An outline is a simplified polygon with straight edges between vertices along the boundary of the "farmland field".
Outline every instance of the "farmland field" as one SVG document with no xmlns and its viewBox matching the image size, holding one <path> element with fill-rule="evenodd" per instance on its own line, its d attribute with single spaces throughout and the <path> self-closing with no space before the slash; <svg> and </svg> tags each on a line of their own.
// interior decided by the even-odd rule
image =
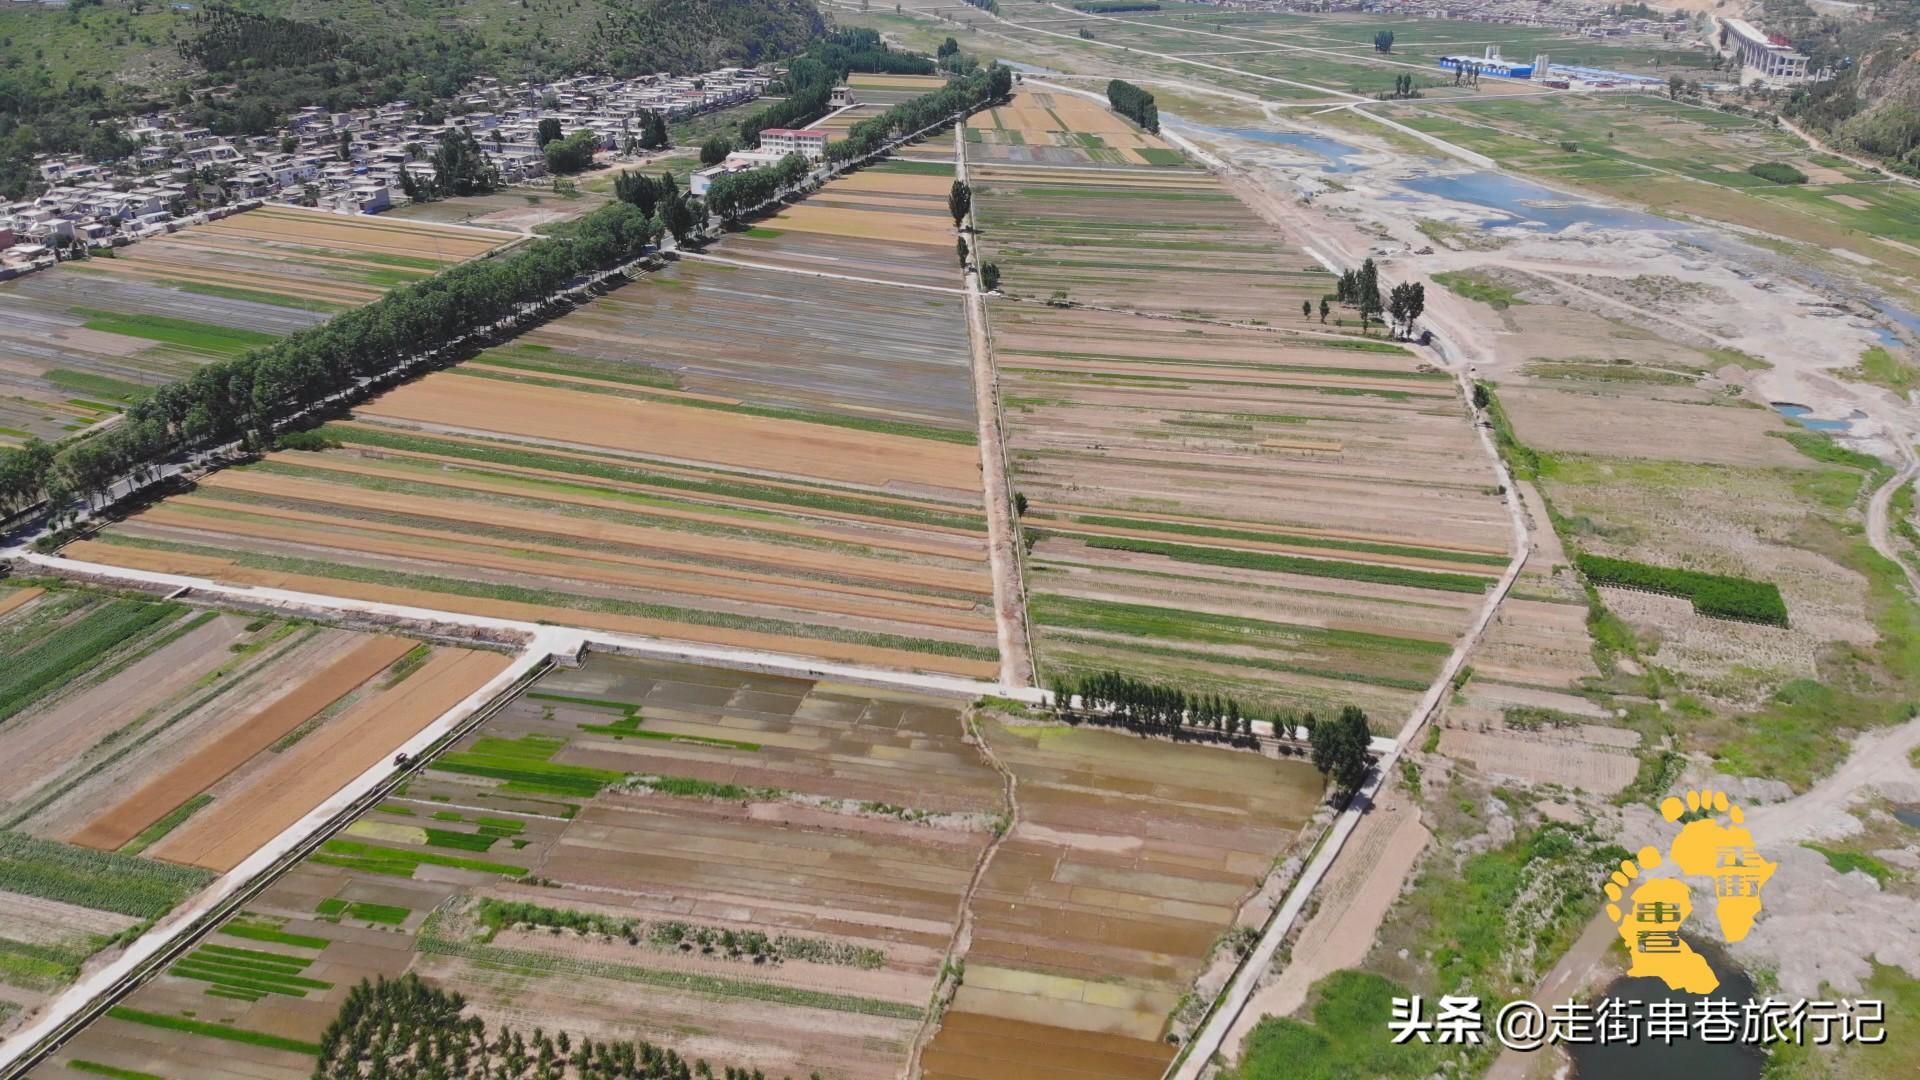
<svg viewBox="0 0 1920 1080">
<path fill-rule="evenodd" d="M 985 254 L 1001 268 L 1003 294 L 989 305 L 1015 491 L 1024 501 L 1028 611 L 1041 678 L 1114 668 L 1274 707 L 1321 709 L 1356 703 L 1377 715 L 1399 715 L 1424 691 L 1506 560 L 1505 517 L 1453 380 L 1395 344 L 1297 314 L 1331 292 L 1331 277 L 1215 177 L 1199 170 L 998 164 L 970 164 Z"/>
<path fill-rule="evenodd" d="M 591 181 L 604 174 L 591 174 L 582 178 L 572 193 L 555 192 L 531 184 L 483 195 L 451 197 L 429 202 L 415 202 L 388 212 L 383 219 L 463 225 L 518 234 L 582 216 L 607 204 L 611 198 Z M 653 171 L 666 171 L 663 166 Z"/>
<path fill-rule="evenodd" d="M 141 241 L 108 257 L 69 263 L 0 286 L 0 446 L 37 436 L 51 440 L 102 422 L 161 383 L 184 377 L 203 364 L 245 352 L 375 299 L 396 285 L 417 281 L 511 240 L 509 235 L 270 206 Z"/>
<path fill-rule="evenodd" d="M 808 681 L 594 655 L 582 669 L 555 671 L 259 897 L 208 940 L 62 1051 L 62 1057 L 177 1077 L 297 1077 L 311 1073 L 312 1055 L 259 1042 L 313 1043 L 359 979 L 410 971 L 465 995 L 481 1017 L 601 1039 L 645 1037 L 715 1063 L 750 1065 L 771 1074 L 893 1077 L 918 1030 L 967 885 L 1002 806 L 1002 780 L 965 741 L 958 702 Z M 188 1019 L 224 1026 L 213 1036 L 180 1029 Z"/>
<path fill-rule="evenodd" d="M 997 671 L 965 317 L 944 203 L 948 177 L 870 168 L 724 245 L 719 259 L 687 258 L 467 363 L 389 392 L 323 433 L 341 445 L 320 453 L 276 453 L 257 465 L 224 471 L 69 552 L 84 559 L 429 607 L 971 675 Z M 939 236 L 937 243 L 887 242 L 899 232 Z M 789 273 L 828 266 L 851 281 Z"/>
<path fill-rule="evenodd" d="M 30 1006 L 71 979 L 88 957 L 140 923 L 163 914 L 216 872 L 224 872 L 378 761 L 506 664 L 504 655 L 432 648 L 416 642 L 70 589 L 39 592 L 0 616 L 0 649 L 5 659 L 0 754 L 17 776 L 0 800 L 0 831 L 14 875 L 0 882 L 0 978 Z M 115 907 L 110 886 L 86 884 L 101 877 L 153 876 L 169 886 Z M 79 868 L 25 876 L 27 865 Z"/>
<path fill-rule="evenodd" d="M 1240 921 L 1241 906 L 1292 842 L 1320 795 L 1320 778 L 1303 762 L 1276 761 L 1253 754 L 1140 740 L 1110 732 L 983 722 L 978 726 L 999 760 L 1018 780 L 1019 815 L 1014 828 L 993 855 L 971 906 L 973 921 L 964 979 L 922 1061 L 927 1080 L 1034 1080 L 1063 1076 L 1152 1079 L 1160 1075 L 1176 1049 L 1163 1037 L 1168 1021 L 1225 932 Z"/>
<path fill-rule="evenodd" d="M 1039 90 L 1021 90 L 1006 105 L 981 111 L 969 117 L 964 132 L 971 158 L 979 162 L 994 162 L 1060 165 L 1112 164 L 1165 166 L 1183 164 L 1183 156 L 1163 140 L 1099 104 L 1077 95 Z"/>
<path fill-rule="evenodd" d="M 942 75 L 904 75 L 855 72 L 847 76 L 847 85 L 853 90 L 856 103 L 896 104 L 933 91 L 946 85 L 947 79 Z"/>
<path fill-rule="evenodd" d="M 1402 714 L 1430 681 L 1506 560 L 1504 516 L 1451 380 L 1420 368 L 1398 348 L 1355 349 L 1349 340 L 1143 320 L 1135 316 L 994 304 L 994 345 L 1005 394 L 1015 489 L 1026 498 L 1030 613 L 1041 675 L 1115 668 L 1278 706 L 1324 709 L 1354 702 L 1381 716 Z"/>
<path fill-rule="evenodd" d="M 880 1080 L 898 1075 L 919 1038 L 977 866 L 1009 822 L 1003 779 L 975 745 L 959 700 L 681 664 L 593 654 L 581 668 L 554 670 L 278 881 L 182 958 L 63 1048 L 45 1076 L 79 1075 L 75 1061 L 168 1076 L 275 1078 L 308 1076 L 315 1044 L 355 983 L 409 973 L 464 996 L 483 1021 L 594 1039 L 647 1039 L 689 1058 L 782 1074 Z M 977 1070 L 1041 1043 L 1100 1044 L 1095 1075 L 1144 1076 L 1172 1052 L 1158 1036 L 1166 1015 L 1319 799 L 1320 779 L 1306 764 L 1100 732 L 982 720 L 977 733 L 1020 781 L 1021 809 L 978 886 L 964 983 L 926 1052 L 927 1076 L 1045 1075 Z M 1049 948 L 1041 931 L 1072 943 Z"/>
<path fill-rule="evenodd" d="M 1280 230 L 1266 223 L 1211 174 L 1196 169 L 1084 168 L 970 164 L 984 259 L 1002 269 L 1001 291 L 1018 296 L 1235 320 L 1297 321 L 1302 300 L 1316 304 L 1333 289 L 1333 278 Z M 970 163 L 976 147 L 967 146 Z"/>
</svg>

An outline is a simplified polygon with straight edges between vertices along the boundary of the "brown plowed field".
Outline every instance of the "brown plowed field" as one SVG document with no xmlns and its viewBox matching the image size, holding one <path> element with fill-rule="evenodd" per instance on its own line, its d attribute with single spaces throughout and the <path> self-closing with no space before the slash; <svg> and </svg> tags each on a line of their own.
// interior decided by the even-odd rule
<svg viewBox="0 0 1920 1080">
<path fill-rule="evenodd" d="M 961 446 L 772 418 L 739 416 L 675 405 L 550 388 L 536 389 L 442 373 L 397 389 L 362 408 L 361 414 L 468 431 L 497 432 L 516 437 L 585 443 L 617 450 L 705 460 L 733 467 L 872 485 L 929 484 L 964 491 L 978 485 L 978 455 Z M 699 455 L 676 450 L 700 446 Z"/>
<path fill-rule="evenodd" d="M 536 604 L 456 595 L 435 591 L 376 585 L 337 578 L 252 569 L 218 557 L 118 546 L 96 541 L 83 541 L 66 549 L 73 558 L 147 570 L 207 577 L 242 585 L 253 585 L 531 622 L 554 621 L 557 609 Z M 801 654 L 886 667 L 922 669 L 988 679 L 998 672 L 997 661 L 968 659 L 830 641 L 734 630 L 569 608 L 560 614 L 569 624 L 610 631 Z"/>
<path fill-rule="evenodd" d="M 991 861 L 972 902 L 974 921 L 963 983 L 924 1056 L 924 1077 L 996 1080 L 1001 1077 L 1151 1078 L 1159 1075 L 1175 1052 L 1162 1036 L 1165 1022 L 1277 858 L 1291 843 L 1321 795 L 1320 777 L 1305 763 L 1268 760 L 1256 754 L 1147 742 L 1109 731 L 979 724 L 995 755 L 1018 778 L 1019 820 Z"/>
<path fill-rule="evenodd" d="M 512 660 L 506 654 L 444 648 L 396 687 L 365 699 L 277 757 L 269 767 L 254 772 L 152 848 L 154 856 L 225 872 L 317 807 L 352 779 L 385 759 L 425 727 L 505 669 Z M 363 647 L 399 645 L 402 654 L 414 644 L 406 639 L 380 638 Z M 336 685 L 352 675 L 346 672 L 337 678 Z"/>
<path fill-rule="evenodd" d="M 239 920 L 324 942 L 323 947 L 215 933 L 208 941 L 306 959 L 303 976 L 328 985 L 251 1000 L 208 997 L 190 965 L 171 969 L 135 991 L 129 1006 L 313 1041 L 359 980 L 412 972 L 466 997 L 476 1016 L 583 1038 L 646 1038 L 691 1058 L 796 1077 L 815 1071 L 852 1080 L 892 1080 L 909 1054 L 977 861 L 992 838 L 986 819 L 1002 808 L 1002 780 L 968 742 L 957 700 L 734 671 L 594 656 L 581 668 L 554 670 L 347 831 L 248 903 Z M 338 754 L 385 755 L 412 724 L 383 738 L 355 725 L 362 716 L 403 707 L 408 694 L 424 695 L 438 673 L 478 661 L 444 652 L 390 694 L 355 706 L 179 828 L 159 846 L 167 857 L 223 864 L 217 838 L 233 828 L 264 834 L 279 823 L 284 785 L 307 788 L 302 804 L 332 789 L 307 774 L 351 771 Z M 254 1080 L 312 1066 L 304 1055 L 253 1048 L 238 1056 L 203 1037 L 108 1020 L 83 1031 L 61 1054 L 142 1071 L 225 1080 Z M 780 792 L 719 799 L 581 787 L 559 770 L 588 767 L 619 775 L 779 776 Z M 507 926 L 481 934 L 473 912 L 484 897 L 633 921 L 634 939 Z M 762 963 L 654 942 L 650 928 L 664 924 L 798 941 L 817 951 Z M 373 925 L 349 912 L 323 919 L 318 908 L 333 899 L 400 909 L 399 921 Z M 395 859 L 415 854 L 448 864 L 360 863 L 359 844 Z M 489 772 L 502 746 L 519 762 L 513 783 Z M 272 824 L 237 812 L 249 800 Z M 862 810 L 861 795 L 895 805 Z"/>
<path fill-rule="evenodd" d="M 0 616 L 3 616 L 31 602 L 44 593 L 43 589 L 36 587 L 30 587 L 25 589 L 9 590 L 4 596 L 0 596 Z"/>
<path fill-rule="evenodd" d="M 888 619 L 946 629 L 980 631 L 991 628 L 990 617 L 939 610 L 942 605 L 922 605 L 905 593 L 886 598 L 912 605 L 907 608 L 822 592 L 816 595 L 721 582 L 702 582 L 684 570 L 653 573 L 623 569 L 616 560 L 570 557 L 570 563 L 595 581 L 669 593 L 686 593 L 748 603 L 803 608 L 829 614 Z M 530 550 L 543 555 L 572 555 L 564 549 L 512 546 L 520 557 L 488 551 L 479 552 L 451 549 L 444 543 L 411 543 L 385 538 L 356 535 L 336 538 L 360 553 L 535 575 L 552 573 L 551 559 L 523 557 Z M 331 538 L 312 529 L 224 518 L 219 529 L 234 536 L 308 543 Z M 146 516 L 145 522 L 193 528 L 205 524 L 205 518 L 160 507 Z M 976 605 L 966 603 L 957 605 L 969 611 Z"/>
<path fill-rule="evenodd" d="M 114 851 L 179 804 L 209 788 L 326 707 L 404 655 L 416 643 L 401 637 L 378 637 L 369 640 L 286 695 L 264 706 L 223 734 L 220 740 L 129 796 L 126 800 L 68 839 L 74 844 Z"/>
<path fill-rule="evenodd" d="M 312 541 L 323 538 L 315 534 L 340 534 L 377 533 L 446 541 L 445 531 L 396 525 L 360 523 L 348 529 L 327 515 L 275 508 L 267 515 L 277 521 L 299 522 L 312 527 L 296 529 L 256 523 L 244 528 L 230 505 L 187 497 L 174 499 L 164 508 L 146 512 L 143 521 L 200 528 L 208 523 L 206 517 L 183 511 L 214 511 L 222 520 L 222 530 L 240 534 Z M 701 567 L 697 572 L 684 565 L 665 560 L 603 554 L 587 562 L 606 562 L 675 572 L 682 587 L 690 578 L 707 577 L 751 582 L 768 580 L 763 576 L 729 571 L 723 568 Z M 880 599 L 907 600 L 910 594 L 884 589 L 816 580 L 808 587 L 825 592 Z M 571 548 L 522 540 L 512 544 L 513 550 L 565 557 L 575 551 Z M 910 597 L 917 603 L 956 610 L 972 610 L 977 601 L 918 595 Z M 462 543 L 489 546 L 486 542 L 467 540 Z M 959 578 L 960 585 L 971 584 L 971 579 Z"/>
<path fill-rule="evenodd" d="M 425 472 L 437 486 L 456 492 L 486 495 L 537 495 L 544 500 L 564 505 L 612 510 L 629 509 L 632 501 L 583 495 L 515 481 L 472 476 L 443 468 L 436 471 L 404 468 L 375 459 L 325 456 L 299 460 L 306 469 L 349 473 L 364 476 L 418 478 Z M 281 475 L 267 477 L 245 472 L 230 472 L 209 479 L 208 486 L 299 496 L 333 488 L 323 488 L 319 482 L 297 480 Z M 984 554 L 970 550 L 970 545 L 958 539 L 926 540 L 912 532 L 889 538 L 888 546 L 901 550 L 940 557 L 984 559 Z M 769 532 L 810 539 L 873 542 L 877 528 L 827 528 L 774 521 L 761 526 Z M 740 515 L 654 506 L 647 512 L 665 518 L 717 524 L 733 524 Z"/>
</svg>

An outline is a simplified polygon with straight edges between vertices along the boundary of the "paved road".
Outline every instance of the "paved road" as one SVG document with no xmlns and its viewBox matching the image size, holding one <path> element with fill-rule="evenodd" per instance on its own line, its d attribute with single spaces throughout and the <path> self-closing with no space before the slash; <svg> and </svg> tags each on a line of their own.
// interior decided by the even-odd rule
<svg viewBox="0 0 1920 1080">
<path fill-rule="evenodd" d="M 515 635 L 574 651 L 586 646 L 625 653 L 804 677 L 812 677 L 968 697 L 996 695 L 1041 705 L 1043 696 L 1039 690 L 954 676 L 865 667 L 774 652 L 666 640 L 579 627 L 568 627 L 267 587 L 233 585 L 193 576 L 125 568 L 49 555 L 27 553 L 19 556 L 23 561 L 61 574 L 167 589 L 187 589 L 192 594 L 245 604 L 332 615 L 365 615 L 405 622 L 458 627 L 484 639 Z"/>
</svg>

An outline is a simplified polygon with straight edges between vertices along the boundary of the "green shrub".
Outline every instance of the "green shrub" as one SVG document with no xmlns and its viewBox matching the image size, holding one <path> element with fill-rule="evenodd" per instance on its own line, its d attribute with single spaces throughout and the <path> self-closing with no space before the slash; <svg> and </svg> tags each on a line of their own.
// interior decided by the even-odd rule
<svg viewBox="0 0 1920 1080">
<path fill-rule="evenodd" d="M 305 430 L 284 433 L 275 439 L 275 449 L 289 451 L 316 452 L 340 447 L 340 443 L 330 438 L 318 430 Z"/>
<path fill-rule="evenodd" d="M 1594 584 L 1637 589 L 1692 599 L 1696 612 L 1706 616 L 1758 622 L 1783 627 L 1789 625 L 1787 609 L 1777 587 L 1770 583 L 1732 576 L 1658 566 L 1602 556 L 1580 554 L 1575 558 L 1580 570 Z"/>
<path fill-rule="evenodd" d="M 1778 184 L 1804 184 L 1808 182 L 1808 176 L 1795 167 L 1783 162 L 1763 162 L 1749 166 L 1747 172 L 1756 177 Z"/>
</svg>

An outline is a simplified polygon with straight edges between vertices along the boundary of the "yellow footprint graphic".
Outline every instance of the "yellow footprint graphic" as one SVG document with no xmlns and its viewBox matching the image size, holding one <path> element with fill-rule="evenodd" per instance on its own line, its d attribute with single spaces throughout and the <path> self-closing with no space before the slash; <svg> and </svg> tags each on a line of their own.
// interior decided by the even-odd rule
<svg viewBox="0 0 1920 1080">
<path fill-rule="evenodd" d="M 1695 813 L 1703 815 L 1686 823 L 1669 848 L 1670 859 L 1686 875 L 1712 878 L 1714 883 L 1715 915 L 1726 941 L 1739 942 L 1747 936 L 1762 906 L 1761 890 L 1778 868 L 1759 854 L 1749 831 L 1743 825 L 1745 815 L 1739 806 L 1730 804 L 1723 791 L 1688 791 L 1684 798 L 1670 797 L 1661 802 L 1661 814 L 1670 822 Z M 1724 815 L 1723 821 L 1713 815 Z"/>
<path fill-rule="evenodd" d="M 1718 987 L 1718 980 L 1704 957 L 1694 952 L 1679 933 L 1694 909 L 1687 883 L 1673 878 L 1648 880 L 1625 892 L 1643 869 L 1657 868 L 1663 860 L 1655 848 L 1643 846 L 1636 859 L 1625 860 L 1604 887 L 1609 902 L 1605 907 L 1633 959 L 1628 976 L 1661 978 L 1672 990 L 1706 994 Z M 1623 912 L 1620 902 L 1624 897 L 1627 905 Z"/>
</svg>

